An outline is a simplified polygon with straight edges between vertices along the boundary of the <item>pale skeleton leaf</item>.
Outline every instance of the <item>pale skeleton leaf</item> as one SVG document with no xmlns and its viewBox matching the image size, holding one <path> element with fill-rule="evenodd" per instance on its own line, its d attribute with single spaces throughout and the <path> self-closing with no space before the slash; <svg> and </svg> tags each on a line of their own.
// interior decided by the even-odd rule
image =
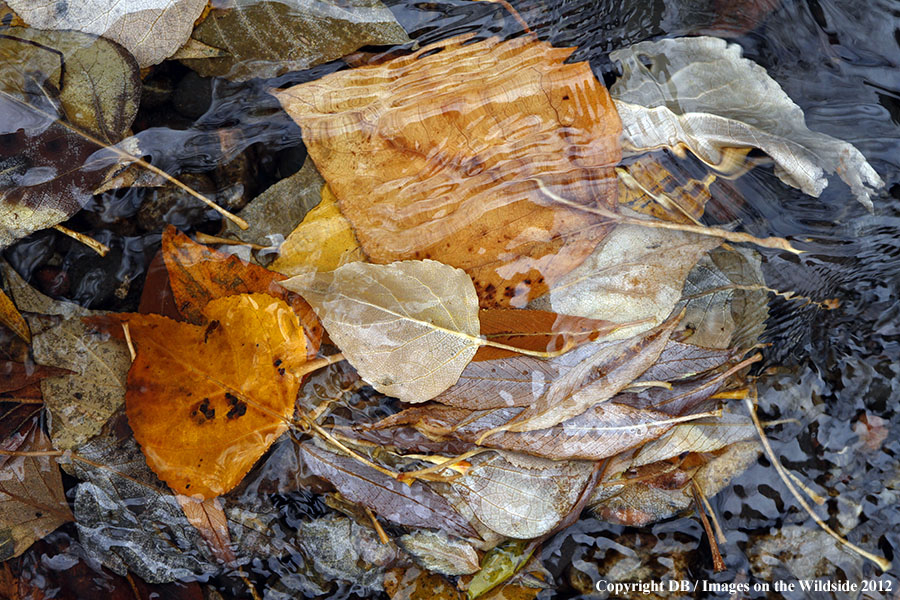
<svg viewBox="0 0 900 600">
<path fill-rule="evenodd" d="M 206 4 L 206 0 L 69 0 L 65 2 L 54 0 L 10 0 L 6 3 L 31 27 L 43 29 L 70 29 L 103 36 L 119 43 L 132 53 L 142 68 L 156 64 L 168 58 L 189 39 L 196 19 L 200 16 Z"/>
<path fill-rule="evenodd" d="M 757 148 L 767 153 L 775 162 L 775 173 L 782 181 L 817 198 L 828 184 L 823 172 L 837 172 L 850 187 L 857 199 L 871 211 L 871 191 L 883 186 L 883 182 L 858 150 L 849 143 L 807 129 L 802 111 L 761 66 L 741 57 L 741 47 L 709 36 L 643 42 L 612 52 L 610 58 L 622 64 L 623 74 L 609 89 L 622 121 L 625 146 L 637 151 L 667 147 L 680 153 L 685 146 L 708 165 L 717 166 L 723 164 L 723 150 L 727 148 Z"/>
<path fill-rule="evenodd" d="M 297 276 L 280 283 L 286 288 L 301 294 L 313 307 L 332 339 L 363 379 L 380 392 L 413 403 L 429 400 L 455 383 L 483 341 L 479 336 L 478 300 L 473 283 L 465 271 L 434 261 L 399 261 L 385 265 L 349 263 L 331 272 Z"/>
</svg>

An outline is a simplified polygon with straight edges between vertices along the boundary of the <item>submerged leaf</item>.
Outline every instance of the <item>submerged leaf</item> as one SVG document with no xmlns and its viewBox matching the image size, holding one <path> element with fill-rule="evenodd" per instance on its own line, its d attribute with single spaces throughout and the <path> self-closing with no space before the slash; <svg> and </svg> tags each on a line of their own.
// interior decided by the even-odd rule
<svg viewBox="0 0 900 600">
<path fill-rule="evenodd" d="M 322 327 L 308 303 L 301 296 L 288 291 L 277 283 L 284 280 L 283 276 L 256 265 L 245 262 L 236 256 L 224 254 L 194 241 L 170 226 L 163 233 L 162 250 L 178 309 L 187 320 L 195 324 L 206 324 L 207 320 L 203 314 L 204 308 L 211 300 L 238 294 L 263 293 L 285 301 L 298 316 L 307 337 L 307 351 L 310 359 L 317 354 L 322 335 Z"/>
<path fill-rule="evenodd" d="M 644 322 L 630 327 L 624 326 L 610 337 L 621 338 L 635 335 L 652 328 L 667 318 L 680 298 L 685 278 L 701 256 L 721 243 L 717 238 L 683 232 L 629 225 L 619 225 L 581 265 L 562 278 L 550 291 L 546 299 L 540 299 L 531 304 L 538 309 L 546 305 L 555 312 L 597 319 L 604 319 L 620 323 Z"/>
<path fill-rule="evenodd" d="M 58 467 L 55 460 L 48 456 L 0 456 L 0 561 L 21 555 L 34 542 L 42 538 L 64 523 L 74 519 L 66 500 Z M 49 441 L 43 433 L 40 424 L 40 408 L 32 405 L 20 405 L 0 415 L 0 449 L 7 451 L 39 452 L 52 450 Z"/>
<path fill-rule="evenodd" d="M 118 0 L 111 2 L 104 0 L 68 0 L 64 2 L 36 2 L 32 0 L 6 0 L 10 7 L 29 25 L 34 28 L 63 30 L 70 29 L 103 36 L 119 43 L 132 53 L 141 67 L 157 64 L 175 52 L 190 37 L 194 22 L 200 15 L 207 0 Z"/>
<path fill-rule="evenodd" d="M 464 36 L 438 42 L 413 54 L 379 64 L 339 72 L 275 93 L 288 113 L 301 127 L 309 153 L 337 198 L 341 212 L 349 220 L 366 256 L 375 264 L 410 259 L 432 259 L 463 269 L 472 277 L 483 306 L 522 306 L 584 260 L 613 225 L 592 213 L 552 203 L 540 189 L 539 183 L 576 205 L 615 209 L 617 188 L 613 167 L 620 159 L 619 138 L 621 127 L 606 90 L 585 62 L 565 64 L 571 52 L 528 37 L 502 41 L 495 38 L 472 43 Z"/>
<path fill-rule="evenodd" d="M 738 441 L 755 439 L 757 432 L 751 420 L 746 415 L 727 412 L 720 417 L 700 419 L 677 425 L 660 438 L 645 445 L 637 452 L 631 464 L 635 467 L 681 455 L 685 452 L 713 452 Z"/>
<path fill-rule="evenodd" d="M 370 508 L 378 515 L 398 524 L 419 527 L 442 529 L 453 535 L 478 538 L 475 531 L 461 515 L 443 498 L 419 481 L 415 481 L 411 484 L 403 483 L 349 457 L 322 450 L 314 444 L 307 442 L 302 447 L 304 462 L 312 472 L 330 482 L 346 498 Z"/>
<path fill-rule="evenodd" d="M 610 89 L 624 126 L 625 143 L 636 150 L 686 147 L 706 163 L 714 167 L 723 163 L 724 148 L 760 148 L 776 161 L 775 174 L 786 183 L 817 198 L 828 183 L 823 172 L 837 172 L 864 206 L 872 210 L 871 193 L 884 183 L 858 150 L 850 143 L 807 129 L 802 111 L 761 66 L 741 57 L 741 47 L 713 37 L 692 37 L 643 42 L 610 53 L 610 58 L 622 64 L 623 74 Z"/>
<path fill-rule="evenodd" d="M 575 504 L 594 467 L 594 463 L 579 461 L 553 461 L 520 455 L 491 452 L 472 458 L 473 467 L 450 484 L 463 498 L 484 525 L 501 535 L 522 539 L 534 538 L 550 531 L 567 515 Z"/>
<path fill-rule="evenodd" d="M 241 0 L 225 10 L 213 10 L 193 32 L 192 39 L 227 52 L 225 57 L 182 61 L 203 76 L 222 76 L 241 81 L 255 77 L 272 78 L 290 71 L 301 70 L 339 58 L 367 45 L 388 45 L 409 43 L 410 39 L 389 10 L 378 0 L 345 0 L 341 2 L 330 0 Z"/>
<path fill-rule="evenodd" d="M 449 536 L 443 532 L 420 529 L 404 535 L 397 539 L 397 543 L 420 565 L 429 571 L 446 575 L 461 575 L 474 573 L 479 570 L 479 557 L 475 550 L 469 543 Z"/>
<path fill-rule="evenodd" d="M 408 402 L 425 402 L 454 384 L 480 344 L 477 298 L 471 280 L 463 271 L 431 260 L 399 262 L 387 265 L 374 265 L 366 263 L 349 263 L 332 272 L 292 278 L 282 283 L 284 287 L 302 294 L 314 307 L 331 338 L 364 380 L 381 392 Z"/>
<path fill-rule="evenodd" d="M 285 431 L 293 414 L 300 378 L 294 373 L 307 360 L 303 331 L 294 312 L 282 301 L 263 294 L 244 294 L 211 300 L 202 311 L 209 324 L 204 327 L 174 321 L 157 315 L 117 314 L 92 321 L 119 336 L 120 323 L 128 323 L 137 353 L 128 375 L 127 411 L 130 424 L 152 470 L 177 493 L 204 498 L 218 496 L 233 488 L 280 434 Z"/>
</svg>

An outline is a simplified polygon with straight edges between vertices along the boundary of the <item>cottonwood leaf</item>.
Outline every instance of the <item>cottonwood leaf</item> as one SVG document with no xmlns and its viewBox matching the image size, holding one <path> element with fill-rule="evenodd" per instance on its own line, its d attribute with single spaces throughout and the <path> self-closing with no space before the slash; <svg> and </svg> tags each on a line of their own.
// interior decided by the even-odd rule
<svg viewBox="0 0 900 600">
<path fill-rule="evenodd" d="M 304 337 L 298 318 L 284 301 L 262 294 L 244 294 L 211 300 L 202 311 L 208 323 L 205 327 L 174 321 L 157 315 L 117 314 L 91 320 L 93 324 L 121 336 L 121 323 L 128 323 L 137 354 L 129 372 L 126 405 L 129 422 L 152 470 L 177 493 L 204 499 L 218 496 L 233 488 L 283 431 L 292 415 L 301 378 L 295 372 L 306 360 Z"/>
<path fill-rule="evenodd" d="M 321 200 L 321 192 L 324 182 L 311 159 L 307 158 L 298 172 L 275 183 L 248 203 L 249 204 L 237 214 L 249 224 L 249 229 L 243 230 L 230 221 L 226 221 L 224 235 L 247 242 L 267 246 L 279 246 L 290 233 Z"/>
<path fill-rule="evenodd" d="M 699 419 L 686 423 L 678 424 L 661 437 L 643 446 L 636 454 L 631 464 L 636 467 L 677 456 L 685 452 L 712 452 L 739 441 L 755 439 L 757 432 L 750 418 L 742 414 L 726 412 L 719 417 Z"/>
<path fill-rule="evenodd" d="M 453 384 L 483 342 L 479 336 L 478 301 L 471 280 L 462 270 L 430 260 L 401 262 L 385 265 L 349 263 L 332 272 L 292 278 L 280 284 L 289 289 L 298 292 L 313 306 L 333 341 L 364 380 L 383 393 L 413 403 L 429 400 Z"/>
<path fill-rule="evenodd" d="M 0 393 L 5 393 L 18 390 L 38 383 L 43 379 L 47 377 L 65 375 L 70 372 L 65 369 L 45 366 L 43 365 L 27 364 L 5 360 L 0 360 Z"/>
<path fill-rule="evenodd" d="M 425 529 L 419 529 L 397 538 L 397 544 L 414 559 L 416 563 L 429 571 L 446 575 L 461 575 L 475 573 L 480 569 L 480 561 L 478 555 L 473 547 L 465 541 L 451 537 L 441 531 L 433 531 Z"/>
<path fill-rule="evenodd" d="M 54 458 L 47 456 L 0 456 L 0 560 L 5 560 L 22 554 L 34 542 L 42 538 L 64 523 L 74 519 L 66 500 L 58 467 Z M 18 405 L 0 415 L 0 447 L 5 451 L 37 452 L 53 450 L 49 441 L 42 431 L 40 424 L 40 407 L 32 405 Z"/>
<path fill-rule="evenodd" d="M 351 458 L 323 450 L 309 442 L 302 444 L 304 462 L 313 473 L 331 483 L 346 498 L 369 508 L 381 517 L 402 525 L 440 529 L 457 536 L 478 538 L 477 533 L 461 515 L 443 498 L 419 481 L 408 484 L 399 481 Z"/>
<path fill-rule="evenodd" d="M 222 253 L 194 241 L 170 226 L 163 232 L 162 247 L 163 256 L 169 273 L 169 279 L 179 312 L 190 322 L 198 325 L 207 323 L 202 310 L 211 300 L 238 294 L 263 293 L 285 301 L 298 316 L 307 339 L 307 352 L 310 359 L 316 356 L 321 341 L 323 329 L 311 307 L 303 298 L 277 284 L 286 278 L 282 275 L 242 260 L 236 256 Z"/>
<path fill-rule="evenodd" d="M 103 36 L 119 43 L 131 52 L 142 68 L 157 64 L 170 56 L 189 39 L 195 21 L 200 16 L 207 0 L 71 0 L 61 3 L 50 0 L 8 0 L 8 5 L 29 25 L 34 28 L 61 30 L 70 29 Z"/>
<path fill-rule="evenodd" d="M 507 423 L 500 428 L 505 431 L 530 431 L 548 428 L 581 414 L 591 406 L 612 398 L 655 363 L 681 317 L 675 316 L 656 328 L 632 338 L 616 342 L 594 343 L 580 348 L 590 348 L 595 351 L 551 383 L 546 393 Z"/>
<path fill-rule="evenodd" d="M 638 382 L 647 381 L 655 381 L 672 382 L 693 377 L 718 368 L 737 356 L 741 352 L 731 349 L 707 348 L 670 339 L 667 343 L 656 362 L 643 373 L 637 380 Z"/>
<path fill-rule="evenodd" d="M 573 50 L 556 48 L 531 36 L 504 41 L 494 38 L 472 43 L 468 35 L 434 43 L 416 53 L 376 65 L 342 71 L 275 93 L 289 115 L 301 126 L 307 150 L 338 200 L 340 210 L 350 222 L 366 256 L 375 264 L 410 259 L 433 259 L 465 270 L 472 277 L 483 306 L 523 306 L 584 260 L 613 225 L 597 215 L 553 202 L 541 191 L 539 183 L 578 206 L 615 210 L 617 187 L 613 167 L 620 160 L 620 124 L 607 93 L 586 62 L 564 63 Z"/>
<path fill-rule="evenodd" d="M 343 215 L 337 205 L 337 200 L 326 184 L 321 190 L 321 202 L 309 211 L 303 220 L 287 237 L 279 250 L 279 256 L 271 265 L 272 269 L 288 276 L 300 275 L 311 270 L 328 271 L 334 270 L 346 263 L 365 259 L 349 221 Z"/>
<path fill-rule="evenodd" d="M 523 539 L 534 538 L 548 532 L 567 515 L 575 504 L 594 467 L 594 463 L 579 461 L 554 461 L 524 456 L 514 460 L 510 454 L 487 453 L 470 459 L 472 466 L 466 474 L 451 483 L 452 488 L 459 493 L 484 525 L 501 535 Z"/>
<path fill-rule="evenodd" d="M 182 61 L 203 76 L 221 76 L 240 81 L 256 77 L 273 78 L 290 71 L 302 70 L 339 58 L 367 45 L 388 45 L 409 43 L 410 39 L 389 10 L 379 0 L 351 0 L 338 3 L 328 0 L 280 0 L 276 1 L 240 0 L 224 10 L 214 9 L 193 32 L 192 39 L 225 51 L 225 57 Z"/>
<path fill-rule="evenodd" d="M 717 249 L 700 259 L 686 279 L 679 304 L 686 312 L 679 327 L 691 335 L 685 341 L 698 346 L 723 349 L 728 348 L 748 349 L 755 345 L 765 329 L 765 321 L 768 316 L 768 297 L 758 255 L 746 249 L 734 248 L 729 250 Z"/>
<path fill-rule="evenodd" d="M 201 535 L 216 557 L 224 563 L 230 563 L 236 560 L 231 541 L 228 525 L 228 521 L 220 498 L 212 498 L 200 500 L 181 495 L 176 495 L 176 499 L 189 522 Z"/>
<path fill-rule="evenodd" d="M 665 320 L 678 302 L 685 279 L 700 257 L 720 244 L 721 239 L 684 232 L 629 225 L 618 225 L 581 265 L 560 279 L 547 296 L 532 303 L 534 308 L 546 308 L 559 313 L 623 323 L 644 321 L 642 324 L 622 328 L 608 337 L 615 338 L 629 337 L 650 329 Z"/>
<path fill-rule="evenodd" d="M 493 434 L 480 441 L 480 446 L 514 451 L 555 460 L 577 459 L 599 460 L 657 438 L 676 426 L 678 419 L 673 420 L 671 415 L 657 411 L 641 409 L 611 401 L 593 406 L 580 415 L 547 429 L 522 432 L 502 432 Z M 431 439 L 458 439 L 472 443 L 480 439 L 484 433 L 501 426 L 523 411 L 517 407 L 473 411 L 434 404 L 427 404 L 410 408 L 382 420 L 373 426 L 378 429 L 406 425 L 412 426 Z"/>
<path fill-rule="evenodd" d="M 710 166 L 721 165 L 723 148 L 740 147 L 757 148 L 767 153 L 776 163 L 775 174 L 785 183 L 817 198 L 828 183 L 824 172 L 837 172 L 850 187 L 858 201 L 872 211 L 871 193 L 884 185 L 882 180 L 857 149 L 850 144 L 807 128 L 802 111 L 761 66 L 741 57 L 741 47 L 713 37 L 692 37 L 643 42 L 610 53 L 610 59 L 621 62 L 623 74 L 610 89 L 622 121 L 625 144 L 636 151 L 668 147 L 678 151 L 685 146 Z"/>
</svg>

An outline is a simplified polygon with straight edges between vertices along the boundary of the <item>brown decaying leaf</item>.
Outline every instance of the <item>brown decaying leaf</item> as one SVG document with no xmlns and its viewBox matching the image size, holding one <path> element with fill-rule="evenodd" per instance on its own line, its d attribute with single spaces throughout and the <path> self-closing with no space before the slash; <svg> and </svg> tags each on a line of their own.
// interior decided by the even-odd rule
<svg viewBox="0 0 900 600">
<path fill-rule="evenodd" d="M 318 168 L 338 199 L 342 213 L 349 219 L 367 257 L 376 263 L 429 258 L 466 270 L 474 280 L 482 306 L 522 306 L 584 260 L 613 225 L 585 211 L 549 203 L 535 180 L 576 204 L 615 210 L 617 189 L 613 167 L 620 159 L 619 137 L 622 127 L 605 89 L 586 63 L 563 63 L 573 50 L 555 48 L 530 36 L 502 42 L 495 38 L 473 43 L 467 35 L 436 43 L 411 55 L 380 64 L 340 72 L 276 93 L 284 108 L 303 129 L 305 143 Z"/>
<path fill-rule="evenodd" d="M 636 381 L 659 381 L 670 382 L 696 376 L 700 374 L 720 367 L 737 356 L 740 351 L 732 349 L 725 349 L 707 348 L 670 339 L 667 343 L 656 362 L 639 377 Z"/>
<path fill-rule="evenodd" d="M 546 311 L 517 309 L 484 309 L 479 312 L 480 330 L 482 336 L 491 341 L 529 350 L 553 352 L 568 346 L 573 347 L 613 332 L 623 325 L 612 322 L 558 314 Z M 518 356 L 514 351 L 484 345 L 476 353 L 472 361 L 483 361 Z"/>
<path fill-rule="evenodd" d="M 1 289 L 0 291 L 0 323 L 8 327 L 9 329 L 23 340 L 29 343 L 31 342 L 31 333 L 25 320 L 16 308 L 12 301 Z"/>
<path fill-rule="evenodd" d="M 308 303 L 300 296 L 278 285 L 285 277 L 262 267 L 245 262 L 236 256 L 224 254 L 206 246 L 197 243 L 170 226 L 163 233 L 162 250 L 178 310 L 192 324 L 206 324 L 202 309 L 211 300 L 236 294 L 263 293 L 285 301 L 298 316 L 307 337 L 308 358 L 314 358 L 317 354 L 323 331 L 322 326 Z"/>
<path fill-rule="evenodd" d="M 371 509 L 379 516 L 402 525 L 440 529 L 457 536 L 478 538 L 477 534 L 468 522 L 444 499 L 422 483 L 415 480 L 412 484 L 403 483 L 362 464 L 355 459 L 325 451 L 308 442 L 302 445 L 304 462 L 311 471 L 334 485 L 343 496 Z"/>
<path fill-rule="evenodd" d="M 54 458 L 47 456 L 0 456 L 0 561 L 22 554 L 32 543 L 48 534 L 64 523 L 74 519 L 66 500 L 58 467 Z M 40 423 L 40 406 L 18 405 L 0 415 L 0 449 L 7 451 L 30 452 L 52 451 L 52 446 L 42 430 Z"/>
<path fill-rule="evenodd" d="M 546 392 L 510 421 L 497 429 L 501 431 L 530 431 L 548 428 L 581 414 L 591 406 L 607 400 L 617 394 L 656 362 L 681 316 L 674 316 L 656 328 L 634 337 L 619 342 L 595 343 L 579 347 L 592 349 L 593 353 L 552 381 Z"/>
<path fill-rule="evenodd" d="M 3 393 L 20 390 L 34 384 L 47 377 L 53 377 L 66 375 L 72 373 L 66 369 L 49 366 L 37 365 L 32 364 L 28 365 L 12 361 L 0 360 L 0 393 Z"/>
<path fill-rule="evenodd" d="M 227 564 L 234 562 L 236 558 L 231 546 L 231 540 L 228 525 L 228 521 L 223 509 L 222 503 L 219 498 L 211 498 L 200 500 L 178 494 L 175 497 L 191 525 L 198 530 L 217 558 Z"/>
<path fill-rule="evenodd" d="M 89 319 L 117 337 L 122 335 L 120 323 L 127 323 L 138 354 L 128 374 L 126 405 L 129 422 L 152 470 L 177 493 L 204 498 L 218 496 L 233 488 L 286 427 L 293 414 L 300 378 L 293 373 L 307 360 L 304 336 L 297 316 L 284 301 L 262 294 L 244 294 L 211 300 L 202 310 L 206 327 L 177 322 L 157 315 L 119 314 Z"/>
<path fill-rule="evenodd" d="M 515 451 L 556 460 L 572 459 L 599 460 L 657 438 L 672 428 L 677 422 L 671 415 L 657 411 L 638 409 L 614 402 L 606 402 L 592 407 L 580 415 L 547 429 L 522 432 L 503 432 L 490 435 L 480 442 L 481 446 Z M 497 428 L 514 418 L 523 409 L 516 407 L 473 411 L 430 403 L 408 409 L 379 421 L 372 427 L 379 429 L 407 425 L 412 426 L 431 439 L 457 439 L 474 444 L 486 431 Z"/>
<path fill-rule="evenodd" d="M 138 310 L 142 314 L 157 314 L 168 317 L 174 320 L 183 320 L 178 310 L 174 294 L 170 282 L 168 272 L 161 249 L 153 258 L 148 266 Z"/>
</svg>

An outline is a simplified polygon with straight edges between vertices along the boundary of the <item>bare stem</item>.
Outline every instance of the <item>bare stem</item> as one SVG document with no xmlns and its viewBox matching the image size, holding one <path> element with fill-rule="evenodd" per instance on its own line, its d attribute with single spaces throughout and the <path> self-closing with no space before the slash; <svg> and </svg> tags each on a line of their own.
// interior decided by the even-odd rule
<svg viewBox="0 0 900 600">
<path fill-rule="evenodd" d="M 82 233 L 70 229 L 59 224 L 53 226 L 54 229 L 64 234 L 89 247 L 102 257 L 105 257 L 109 251 L 109 247 L 98 241 Z"/>
</svg>

